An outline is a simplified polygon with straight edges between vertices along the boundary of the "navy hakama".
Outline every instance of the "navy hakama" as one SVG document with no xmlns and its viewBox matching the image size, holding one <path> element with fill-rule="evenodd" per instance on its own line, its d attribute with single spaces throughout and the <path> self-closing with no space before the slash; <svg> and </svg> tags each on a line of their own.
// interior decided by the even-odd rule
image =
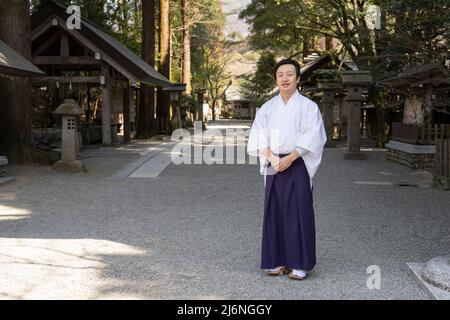
<svg viewBox="0 0 450 320">
<path fill-rule="evenodd" d="M 286 266 L 293 269 L 301 269 L 305 271 L 311 271 L 316 264 L 315 227 L 312 188 L 304 160 L 301 156 L 293 162 L 290 167 L 283 171 L 266 177 L 264 212 L 261 265 L 261 269 L 271 269 L 280 266 Z M 279 154 L 280 158 L 289 154 Z"/>
<path fill-rule="evenodd" d="M 271 269 L 281 266 L 307 271 L 311 271 L 316 263 L 315 226 L 313 204 L 313 184 L 312 180 L 322 160 L 323 149 L 327 140 L 327 136 L 323 121 L 321 112 L 317 104 L 296 91 L 285 104 L 280 94 L 267 101 L 257 112 L 251 128 L 247 149 L 249 155 L 258 156 L 260 161 L 260 173 L 265 176 L 265 194 L 261 265 L 261 269 Z M 269 151 L 282 158 L 295 150 L 301 157 L 297 158 L 284 172 L 275 172 L 270 166 L 270 162 L 265 151 Z"/>
</svg>

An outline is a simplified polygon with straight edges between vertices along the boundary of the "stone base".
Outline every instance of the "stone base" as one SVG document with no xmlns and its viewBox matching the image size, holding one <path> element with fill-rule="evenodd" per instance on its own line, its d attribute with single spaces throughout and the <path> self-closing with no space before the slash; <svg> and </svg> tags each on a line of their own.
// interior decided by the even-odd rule
<svg viewBox="0 0 450 320">
<path fill-rule="evenodd" d="M 87 169 L 82 162 L 78 160 L 68 161 L 62 160 L 58 160 L 52 167 L 52 169 L 59 172 L 78 173 L 83 172 L 87 172 L 88 170 Z"/>
<path fill-rule="evenodd" d="M 422 271 L 422 276 L 425 281 L 434 286 L 450 293 L 450 255 L 444 256 L 434 258 L 428 261 L 425 265 Z"/>
<path fill-rule="evenodd" d="M 353 152 L 345 151 L 344 152 L 344 159 L 349 160 L 366 160 L 367 158 L 366 154 L 365 153 L 352 151 Z"/>
<path fill-rule="evenodd" d="M 430 169 L 434 168 L 434 162 L 435 156 L 427 154 L 413 154 L 405 152 L 398 150 L 388 148 L 386 154 L 386 160 L 398 163 L 406 166 L 412 169 Z"/>
<path fill-rule="evenodd" d="M 390 140 L 388 144 L 386 144 L 387 151 L 386 154 L 386 160 L 392 161 L 406 166 L 412 169 L 430 169 L 434 168 L 435 152 L 435 145 L 420 145 L 405 143 L 393 140 Z"/>
</svg>

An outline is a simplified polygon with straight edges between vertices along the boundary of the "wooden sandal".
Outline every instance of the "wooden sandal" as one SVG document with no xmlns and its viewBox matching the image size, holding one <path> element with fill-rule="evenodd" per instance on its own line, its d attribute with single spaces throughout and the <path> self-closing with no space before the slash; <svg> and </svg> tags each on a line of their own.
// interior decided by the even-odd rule
<svg viewBox="0 0 450 320">
<path fill-rule="evenodd" d="M 273 276 L 282 275 L 289 273 L 290 270 L 289 269 L 285 267 L 282 267 L 278 270 L 274 271 L 266 270 L 266 273 Z"/>
<path fill-rule="evenodd" d="M 304 280 L 306 277 L 307 276 L 303 277 L 300 276 L 294 275 L 293 271 L 291 271 L 288 273 L 288 277 L 295 280 Z"/>
</svg>

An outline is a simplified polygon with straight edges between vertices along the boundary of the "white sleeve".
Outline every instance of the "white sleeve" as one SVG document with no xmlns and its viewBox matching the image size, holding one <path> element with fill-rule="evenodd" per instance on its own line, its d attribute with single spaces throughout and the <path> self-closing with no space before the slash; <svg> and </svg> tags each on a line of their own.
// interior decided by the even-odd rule
<svg viewBox="0 0 450 320">
<path fill-rule="evenodd" d="M 295 149 L 300 148 L 300 153 L 302 148 L 307 151 L 303 151 L 303 155 L 308 154 L 309 156 L 313 156 L 317 157 L 321 156 L 324 146 L 327 140 L 326 132 L 324 126 L 322 116 L 318 107 L 317 104 L 313 103 L 308 112 L 306 120 L 301 126 L 302 128 L 301 133 L 296 140 Z"/>
<path fill-rule="evenodd" d="M 294 149 L 296 150 L 298 154 L 302 157 L 307 154 L 309 153 L 309 151 L 303 148 L 299 147 L 295 147 Z"/>
<path fill-rule="evenodd" d="M 251 128 L 248 142 L 247 147 L 247 153 L 252 156 L 258 156 L 260 151 L 268 147 L 269 143 L 268 144 L 267 131 L 267 126 L 265 121 L 264 112 L 261 107 L 256 113 L 254 121 Z"/>
<path fill-rule="evenodd" d="M 302 123 L 302 128 L 301 133 L 297 138 L 295 148 L 304 148 L 307 152 L 302 157 L 309 175 L 311 187 L 312 189 L 312 179 L 321 163 L 322 157 L 323 149 L 327 140 L 326 132 L 324 126 L 321 113 L 316 103 L 313 104 L 308 112 L 305 123 Z"/>
</svg>

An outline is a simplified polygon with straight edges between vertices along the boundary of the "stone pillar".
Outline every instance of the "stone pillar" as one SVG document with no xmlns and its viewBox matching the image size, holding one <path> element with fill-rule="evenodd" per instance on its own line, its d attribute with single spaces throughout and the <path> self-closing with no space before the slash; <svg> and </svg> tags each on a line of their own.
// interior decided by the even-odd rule
<svg viewBox="0 0 450 320">
<path fill-rule="evenodd" d="M 324 89 L 323 91 L 323 95 L 321 101 L 322 106 L 324 123 L 328 141 L 331 141 L 332 137 L 333 129 L 333 112 L 334 102 L 335 89 Z"/>
<path fill-rule="evenodd" d="M 344 154 L 345 159 L 351 159 L 355 160 L 362 159 L 366 159 L 365 154 L 361 153 L 360 148 L 360 140 L 361 132 L 360 125 L 361 113 L 362 91 L 363 87 L 348 87 L 348 96 L 344 99 L 344 103 L 347 105 L 348 114 L 347 115 L 347 148 Z"/>
<path fill-rule="evenodd" d="M 335 147 L 335 144 L 332 138 L 333 132 L 333 121 L 334 116 L 333 111 L 335 103 L 335 96 L 337 91 L 341 88 L 340 84 L 338 80 L 338 74 L 336 70 L 323 69 L 319 69 L 313 72 L 315 73 L 317 78 L 317 86 L 319 91 L 322 91 L 322 97 L 320 101 L 320 105 L 324 124 L 327 137 L 327 141 L 325 147 Z"/>
<path fill-rule="evenodd" d="M 74 173 L 79 172 L 86 172 L 87 170 L 81 161 L 77 160 L 78 146 L 77 118 L 81 113 L 81 109 L 76 101 L 71 99 L 66 99 L 53 113 L 57 115 L 62 115 L 62 133 L 61 156 L 61 160 L 57 161 L 52 167 L 54 170 L 62 172 L 70 172 Z"/>
<path fill-rule="evenodd" d="M 344 158 L 350 160 L 365 160 L 367 156 L 360 151 L 360 139 L 361 131 L 360 127 L 361 119 L 361 104 L 363 100 L 363 89 L 367 86 L 372 83 L 369 71 L 349 71 L 347 72 L 341 72 L 341 82 L 346 90 L 347 95 L 343 101 L 348 112 L 347 117 L 347 147 L 344 153 Z"/>
<path fill-rule="evenodd" d="M 111 133 L 111 109 L 112 79 L 110 73 L 109 65 L 102 61 L 101 72 L 102 77 L 103 75 L 104 82 L 102 88 L 102 142 L 104 146 L 111 146 L 112 142 Z"/>
<path fill-rule="evenodd" d="M 62 133 L 61 156 L 61 160 L 70 161 L 77 159 L 77 141 L 78 137 L 77 132 L 77 118 L 73 115 L 63 115 L 62 122 Z"/>
<path fill-rule="evenodd" d="M 325 147 L 335 147 L 335 144 L 332 138 L 333 132 L 333 115 L 334 117 L 333 111 L 335 103 L 335 95 L 338 89 L 338 85 L 337 81 L 321 80 L 318 84 L 318 88 L 322 90 L 322 97 L 320 103 L 322 109 L 322 113 L 325 129 L 327 136 L 327 141 Z"/>
</svg>

